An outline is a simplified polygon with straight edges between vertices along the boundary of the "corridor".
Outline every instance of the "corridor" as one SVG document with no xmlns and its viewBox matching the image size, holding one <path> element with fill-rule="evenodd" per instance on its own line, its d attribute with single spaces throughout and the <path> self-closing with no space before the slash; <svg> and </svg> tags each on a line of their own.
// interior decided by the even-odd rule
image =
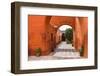
<svg viewBox="0 0 100 76">
<path fill-rule="evenodd" d="M 39 56 L 41 57 L 31 56 L 30 55 L 29 60 L 55 60 L 68 59 L 73 59 L 80 58 L 80 56 L 79 52 L 76 51 L 74 47 L 72 47 L 72 44 L 66 44 L 66 42 L 64 41 L 60 43 L 59 43 L 55 49 L 54 52 L 46 56 Z"/>
</svg>

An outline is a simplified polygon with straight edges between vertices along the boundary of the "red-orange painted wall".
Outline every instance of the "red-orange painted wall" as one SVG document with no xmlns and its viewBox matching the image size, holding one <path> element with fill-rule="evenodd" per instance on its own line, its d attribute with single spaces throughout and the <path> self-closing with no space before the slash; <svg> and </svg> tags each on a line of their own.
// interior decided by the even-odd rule
<svg viewBox="0 0 100 76">
<path fill-rule="evenodd" d="M 42 52 L 43 50 L 42 55 L 44 55 L 48 53 L 48 52 L 46 48 L 45 37 L 46 39 L 46 24 L 45 26 L 46 22 L 45 24 L 46 16 L 28 16 L 28 44 L 29 50 L 28 48 L 29 52 L 29 55 L 34 55 L 34 50 L 37 48 L 41 48 Z"/>
<path fill-rule="evenodd" d="M 62 33 L 58 30 L 57 29 L 56 36 L 56 44 L 59 44 L 62 40 Z"/>
<path fill-rule="evenodd" d="M 79 19 L 80 21 L 82 34 L 82 43 L 84 48 L 84 52 L 83 53 L 84 57 L 88 57 L 88 18 L 86 17 L 80 17 Z"/>
<path fill-rule="evenodd" d="M 51 21 L 50 19 L 50 24 L 53 25 L 57 25 L 59 27 L 63 25 L 69 25 L 73 27 L 74 27 L 75 21 L 75 17 L 63 16 L 52 16 Z"/>
</svg>

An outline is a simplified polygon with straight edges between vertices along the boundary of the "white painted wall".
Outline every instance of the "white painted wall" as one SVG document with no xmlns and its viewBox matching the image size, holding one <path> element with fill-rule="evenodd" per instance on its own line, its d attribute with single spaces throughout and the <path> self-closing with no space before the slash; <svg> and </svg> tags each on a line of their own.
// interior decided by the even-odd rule
<svg viewBox="0 0 100 76">
<path fill-rule="evenodd" d="M 98 13 L 98 33 L 100 33 L 100 22 L 99 23 L 100 19 L 100 0 L 9 0 L 11 1 L 7 0 L 1 0 L 0 3 L 0 76 L 17 76 L 17 75 L 15 75 L 11 73 L 10 72 L 10 65 L 11 55 L 10 57 L 11 53 L 11 42 L 10 37 L 11 39 L 10 35 L 11 37 L 11 25 L 10 20 L 11 22 L 10 7 L 11 9 L 10 4 L 10 3 L 14 1 L 25 1 L 44 3 L 62 4 L 75 5 L 82 5 L 93 6 L 97 6 L 99 7 L 98 10 L 99 8 Z M 100 76 L 99 73 L 100 75 L 100 59 L 97 60 L 99 60 L 98 62 L 99 66 L 98 70 L 89 70 L 73 71 L 58 72 L 46 73 L 30 74 L 24 74 L 18 75 L 19 76 L 95 76 L 93 75 L 98 76 Z M 98 36 L 98 44 L 99 42 L 98 46 L 100 46 L 100 34 Z M 98 58 L 100 58 L 100 48 L 98 48 L 98 52 L 99 56 Z"/>
</svg>

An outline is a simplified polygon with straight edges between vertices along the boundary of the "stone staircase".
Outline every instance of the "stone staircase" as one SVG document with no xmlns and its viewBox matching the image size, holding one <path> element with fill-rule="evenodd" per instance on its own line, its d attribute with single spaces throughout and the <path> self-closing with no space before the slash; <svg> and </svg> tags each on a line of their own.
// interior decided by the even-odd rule
<svg viewBox="0 0 100 76">
<path fill-rule="evenodd" d="M 76 51 L 74 47 L 73 48 L 71 44 L 67 44 L 64 42 L 63 42 L 59 44 L 55 50 L 55 52 L 53 56 L 57 58 L 61 58 L 68 59 L 72 58 L 72 59 L 76 58 L 80 58 L 80 53 L 77 51 Z"/>
<path fill-rule="evenodd" d="M 59 58 L 64 58 L 66 59 L 69 58 L 67 59 L 72 58 L 80 58 L 80 53 L 76 51 L 73 49 L 56 49 L 54 55 L 52 56 Z"/>
</svg>

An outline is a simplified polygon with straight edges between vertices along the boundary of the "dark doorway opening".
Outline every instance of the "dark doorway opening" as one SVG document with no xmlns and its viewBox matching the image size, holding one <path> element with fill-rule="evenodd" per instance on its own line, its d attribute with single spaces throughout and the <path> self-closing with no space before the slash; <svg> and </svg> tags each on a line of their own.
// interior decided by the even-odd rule
<svg viewBox="0 0 100 76">
<path fill-rule="evenodd" d="M 62 37 L 62 41 L 65 41 L 66 40 L 65 35 L 63 32 Z"/>
</svg>

